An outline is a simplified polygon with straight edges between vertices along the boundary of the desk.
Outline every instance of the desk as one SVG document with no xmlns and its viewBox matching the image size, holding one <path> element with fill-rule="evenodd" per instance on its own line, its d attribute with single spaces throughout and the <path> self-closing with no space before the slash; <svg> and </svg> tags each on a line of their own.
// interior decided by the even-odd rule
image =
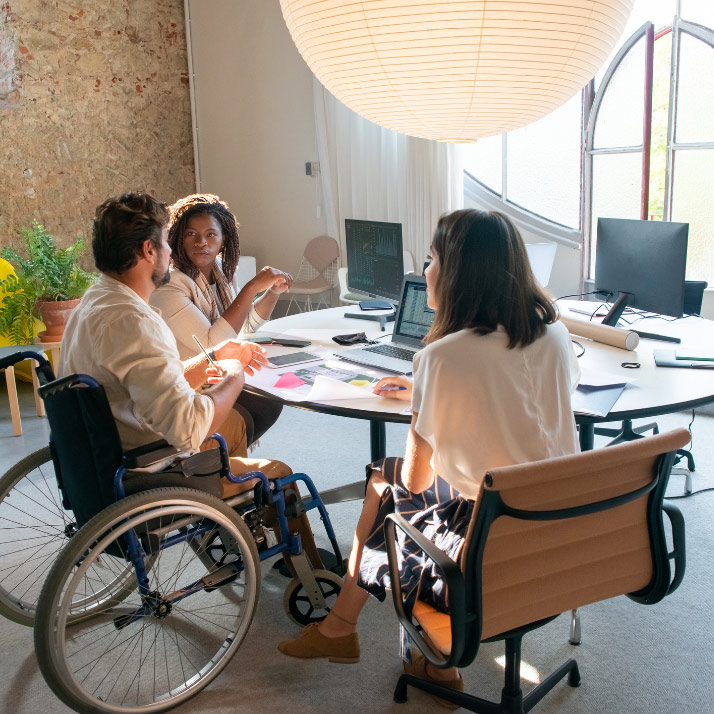
<svg viewBox="0 0 714 714">
<path fill-rule="evenodd" d="M 623 375 L 638 381 L 626 388 L 609 414 L 603 417 L 575 414 L 579 426 L 581 449 L 593 449 L 594 424 L 655 416 L 700 406 L 714 401 L 714 370 L 698 370 L 655 367 L 652 349 L 673 348 L 680 346 L 642 338 L 636 351 L 628 351 L 576 337 L 587 348 L 580 361 L 583 366 Z M 323 347 L 332 353 L 343 349 L 329 339 L 328 334 L 337 334 L 364 331 L 369 339 L 381 337 L 388 341 L 377 323 L 343 318 L 344 313 L 351 309 L 343 307 L 307 312 L 270 321 L 261 327 L 259 333 L 275 335 L 286 333 L 312 340 L 314 347 Z M 385 422 L 409 423 L 411 417 L 403 413 L 405 402 L 380 398 L 349 401 L 330 404 L 288 400 L 277 396 L 269 389 L 255 387 L 255 379 L 247 378 L 248 388 L 275 398 L 290 406 L 336 415 L 370 420 L 371 458 L 375 460 L 385 455 Z M 663 319 L 644 319 L 637 324 L 643 330 L 680 337 L 682 347 L 703 347 L 714 351 L 714 322 L 697 317 L 688 317 L 674 322 Z M 642 366 L 636 370 L 621 368 L 621 362 L 638 361 Z M 559 306 L 565 315 L 569 305 L 576 305 L 578 301 L 560 301 Z M 284 352 L 295 351 L 295 348 L 270 348 Z M 572 313 L 572 317 L 584 319 L 583 315 Z M 394 326 L 391 322 L 387 327 L 387 335 Z M 311 331 L 320 338 L 310 337 Z"/>
<path fill-rule="evenodd" d="M 580 361 L 583 366 L 622 375 L 628 378 L 635 378 L 636 382 L 626 388 L 607 416 L 597 417 L 576 414 L 576 421 L 580 427 L 580 443 L 583 450 L 593 449 L 594 425 L 598 423 L 657 416 L 692 408 L 714 402 L 714 370 L 657 367 L 654 362 L 653 349 L 702 348 L 714 352 L 714 322 L 698 317 L 687 317 L 674 321 L 662 318 L 640 320 L 631 326 L 635 329 L 682 338 L 681 344 L 677 344 L 641 338 L 636 351 L 629 351 L 613 347 L 575 336 L 576 340 L 585 346 L 586 350 Z M 588 319 L 584 315 L 568 311 L 569 307 L 578 305 L 578 301 L 562 301 L 557 304 L 564 315 L 578 319 Z M 642 366 L 636 370 L 621 367 L 622 362 L 638 362 Z M 585 305 L 597 307 L 597 303 L 581 303 Z"/>
<path fill-rule="evenodd" d="M 349 348 L 342 347 L 331 341 L 331 335 L 364 332 L 369 339 L 385 338 L 380 341 L 388 341 L 394 323 L 388 323 L 386 332 L 381 331 L 379 323 L 374 321 L 366 321 L 344 318 L 344 312 L 354 312 L 354 308 L 341 307 L 305 312 L 267 322 L 259 330 L 257 334 L 279 335 L 284 334 L 311 340 L 312 344 L 307 350 L 325 351 L 325 354 L 339 352 Z M 252 391 L 273 397 L 290 406 L 340 416 L 370 420 L 371 459 L 376 460 L 385 456 L 386 443 L 385 422 L 409 423 L 412 417 L 403 413 L 407 403 L 403 401 L 378 397 L 353 400 L 343 400 L 329 403 L 288 400 L 283 392 L 279 395 L 273 390 L 265 386 L 266 367 L 259 377 L 247 377 L 247 386 Z M 298 348 L 285 348 L 270 346 L 270 354 L 295 352 Z M 359 372 L 377 376 L 385 376 L 386 372 L 360 367 Z M 290 369 L 272 370 L 268 373 L 277 377 L 279 373 Z M 389 314 L 389 311 L 376 311 L 376 314 Z M 299 369 L 298 364 L 291 369 Z"/>
</svg>

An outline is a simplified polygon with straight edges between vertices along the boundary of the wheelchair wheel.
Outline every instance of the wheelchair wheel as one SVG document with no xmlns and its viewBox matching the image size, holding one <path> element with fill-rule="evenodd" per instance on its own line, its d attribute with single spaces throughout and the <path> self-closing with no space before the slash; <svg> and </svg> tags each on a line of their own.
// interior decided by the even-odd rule
<svg viewBox="0 0 714 714">
<path fill-rule="evenodd" d="M 331 571 L 325 570 L 314 570 L 313 574 L 325 602 L 325 608 L 319 608 L 314 606 L 305 590 L 303 584 L 298 578 L 294 578 L 288 585 L 285 591 L 283 600 L 284 608 L 289 618 L 298 625 L 302 626 L 325 619 L 340 592 L 343 579 Z"/>
<path fill-rule="evenodd" d="M 259 558 L 251 534 L 237 513 L 213 496 L 185 488 L 161 488 L 133 495 L 108 507 L 90 521 L 73 537 L 50 571 L 41 594 L 35 624 L 35 646 L 39 667 L 50 688 L 67 706 L 82 712 L 120 713 L 161 712 L 182 703 L 211 682 L 227 664 L 247 632 L 257 604 L 260 582 Z M 153 566 L 148 573 L 143 596 L 136 583 L 131 593 L 121 592 L 121 599 L 105 597 L 102 608 L 93 607 L 93 617 L 72 622 L 76 601 L 85 601 L 101 582 L 99 573 L 123 569 L 129 557 L 128 544 L 135 534 L 143 552 L 153 554 Z M 193 541 L 211 543 L 217 531 L 229 542 L 234 559 L 229 563 L 208 565 Z"/>
<path fill-rule="evenodd" d="M 59 552 L 76 530 L 71 512 L 64 511 L 48 446 L 27 456 L 8 470 L 0 479 L 0 614 L 18 623 L 29 626 L 33 625 L 36 606 L 46 572 L 56 559 Z"/>
</svg>

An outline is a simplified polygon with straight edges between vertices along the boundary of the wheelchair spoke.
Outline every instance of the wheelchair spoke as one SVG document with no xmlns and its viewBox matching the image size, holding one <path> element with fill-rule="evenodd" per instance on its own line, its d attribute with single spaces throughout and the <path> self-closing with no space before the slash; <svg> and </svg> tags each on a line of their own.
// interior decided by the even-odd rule
<svg viewBox="0 0 714 714">
<path fill-rule="evenodd" d="M 195 505 L 184 494 L 186 489 L 161 489 L 182 494 L 175 507 L 165 507 L 149 494 L 137 494 L 113 505 L 98 516 L 93 538 L 82 529 L 54 566 L 46 587 L 59 593 L 56 606 L 40 607 L 39 616 L 45 634 L 36 636 L 38 659 L 44 675 L 52 677 L 53 689 L 62 689 L 75 708 L 135 712 L 158 705 L 174 706 L 211 681 L 228 660 L 246 634 L 257 600 L 259 562 L 252 536 L 237 514 L 213 497 L 199 494 Z M 126 533 L 133 528 L 145 550 L 146 588 L 139 589 L 133 566 L 126 559 Z M 224 530 L 227 542 L 235 545 L 235 554 L 222 549 L 220 562 L 206 556 Z M 84 602 L 97 614 L 92 618 L 68 622 L 69 617 L 80 610 Z M 127 517 L 123 510 L 133 503 L 137 503 L 135 514 Z M 172 523 L 190 523 L 188 527 L 172 529 Z M 241 562 L 240 569 L 231 565 L 233 557 Z M 206 531 L 200 524 L 218 524 Z"/>
<path fill-rule="evenodd" d="M 0 478 L 0 596 L 0 613 L 22 624 L 32 625 L 37 602 L 47 569 L 74 531 L 72 514 L 64 511 L 48 446 L 26 457 L 11 468 Z"/>
</svg>

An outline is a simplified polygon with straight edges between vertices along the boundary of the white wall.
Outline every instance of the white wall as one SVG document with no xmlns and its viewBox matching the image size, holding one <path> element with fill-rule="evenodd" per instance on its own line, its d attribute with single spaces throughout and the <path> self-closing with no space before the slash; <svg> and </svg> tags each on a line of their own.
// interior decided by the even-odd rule
<svg viewBox="0 0 714 714">
<path fill-rule="evenodd" d="M 304 164 L 317 158 L 311 72 L 298 53 L 284 24 L 278 0 L 189 0 L 197 122 L 198 162 L 201 190 L 216 193 L 228 202 L 241 224 L 241 249 L 244 254 L 256 255 L 258 267 L 268 264 L 291 271 L 296 271 L 305 245 L 310 238 L 326 232 L 326 222 L 317 215 L 322 200 L 319 179 L 305 176 Z M 554 297 L 579 292 L 581 251 L 559 245 L 548 290 Z M 541 243 L 543 238 L 523 230 L 524 240 Z"/>
<path fill-rule="evenodd" d="M 216 193 L 228 203 L 240 222 L 241 253 L 256 256 L 258 268 L 268 264 L 293 272 L 297 271 L 304 246 L 312 237 L 326 233 L 326 222 L 317 214 L 321 199 L 319 180 L 305 175 L 305 162 L 316 161 L 316 147 L 311 73 L 294 46 L 283 20 L 278 0 L 189 0 L 189 9 L 193 60 L 200 190 Z"/>
</svg>

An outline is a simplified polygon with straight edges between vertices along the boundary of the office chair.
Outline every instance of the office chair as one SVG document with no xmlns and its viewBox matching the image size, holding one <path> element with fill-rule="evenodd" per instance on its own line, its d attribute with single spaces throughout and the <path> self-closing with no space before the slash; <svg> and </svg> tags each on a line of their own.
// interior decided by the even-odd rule
<svg viewBox="0 0 714 714">
<path fill-rule="evenodd" d="M 654 422 L 634 427 L 632 420 L 623 420 L 620 429 L 597 427 L 593 430 L 596 435 L 612 437 L 609 445 L 640 438 L 647 432 L 651 431 L 656 435 L 659 431 L 658 424 Z M 699 315 L 701 311 L 704 290 L 708 287 L 707 281 L 685 281 L 683 311 L 684 315 Z M 691 451 L 684 449 L 678 449 L 678 461 L 682 458 L 686 459 L 688 473 L 685 474 L 685 493 L 691 493 L 692 489 L 691 473 L 695 471 L 695 463 Z"/>
<path fill-rule="evenodd" d="M 304 304 L 307 311 L 330 306 L 325 298 L 325 293 L 329 294 L 338 284 L 337 275 L 339 256 L 340 252 L 339 245 L 335 239 L 329 236 L 324 235 L 311 239 L 305 248 L 298 273 L 290 291 L 291 298 L 287 310 L 288 315 L 294 302 L 301 311 L 299 300 L 295 300 L 295 295 L 305 295 L 306 299 Z M 320 296 L 313 306 L 312 296 Z"/>
<path fill-rule="evenodd" d="M 393 598 L 399 621 L 426 659 L 438 668 L 465 667 L 475 659 L 481 642 L 506 640 L 505 684 L 500 702 L 493 703 L 410 674 L 400 675 L 393 700 L 405 703 L 408 684 L 471 711 L 492 714 L 523 714 L 531 709 L 567 674 L 570 686 L 577 687 L 581 681 L 576 660 L 569 659 L 525 696 L 520 688 L 521 642 L 524 635 L 550 622 L 562 612 L 624 594 L 639 604 L 655 604 L 676 590 L 684 577 L 685 559 L 684 521 L 677 507 L 663 500 L 676 449 L 688 442 L 689 434 L 684 428 L 635 442 L 531 463 L 493 469 L 486 474 L 481 499 L 474 510 L 458 564 L 398 514 L 389 514 L 385 526 Z M 432 559 L 443 575 L 451 614 L 447 614 L 418 599 L 408 614 L 401 589 L 395 536 L 397 527 Z M 668 549 L 663 513 L 671 525 L 671 553 Z"/>
</svg>

